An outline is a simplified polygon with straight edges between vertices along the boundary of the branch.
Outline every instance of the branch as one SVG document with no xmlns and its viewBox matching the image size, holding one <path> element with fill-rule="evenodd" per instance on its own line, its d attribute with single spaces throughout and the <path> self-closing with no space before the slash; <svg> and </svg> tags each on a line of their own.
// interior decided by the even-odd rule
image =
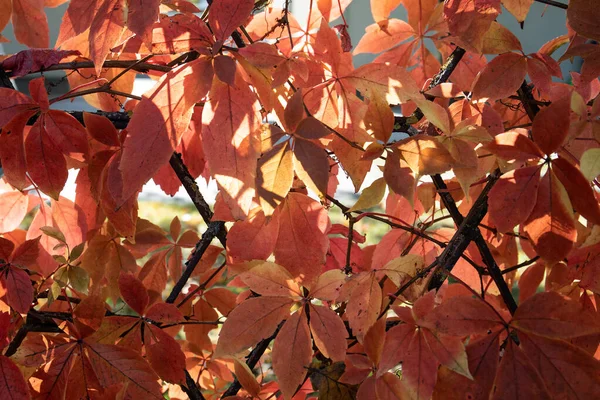
<svg viewBox="0 0 600 400">
<path fill-rule="evenodd" d="M 151 71 L 168 72 L 173 68 L 166 65 L 161 65 L 149 63 L 140 63 L 139 60 L 108 60 L 103 63 L 103 68 L 116 68 L 129 69 L 144 73 Z M 51 71 L 62 70 L 73 70 L 89 68 L 94 68 L 94 63 L 91 61 L 72 61 L 74 62 L 60 63 L 35 71 L 30 72 L 29 74 Z M 8 72 L 9 77 L 13 75 Z"/>
<path fill-rule="evenodd" d="M 566 10 L 568 9 L 568 5 L 566 4 L 561 3 L 557 1 L 551 0 L 534 0 L 537 1 L 537 2 L 549 5 Z"/>
<path fill-rule="evenodd" d="M 271 336 L 260 341 L 249 354 L 246 358 L 246 363 L 251 370 L 255 367 L 262 356 L 268 347 L 269 343 L 276 337 L 283 324 L 282 321 Z M 235 396 L 241 388 L 241 384 L 237 378 L 235 380 L 227 390 L 221 397 L 221 399 L 227 398 L 229 396 Z"/>
<path fill-rule="evenodd" d="M 179 280 L 176 283 L 166 301 L 166 303 L 174 303 L 189 279 L 204 253 L 205 253 L 213 239 L 223 231 L 225 230 L 225 225 L 223 221 L 214 221 L 209 224 L 207 229 L 203 234 L 201 240 L 196 245 L 191 256 L 186 263 L 186 268 Z"/>
</svg>

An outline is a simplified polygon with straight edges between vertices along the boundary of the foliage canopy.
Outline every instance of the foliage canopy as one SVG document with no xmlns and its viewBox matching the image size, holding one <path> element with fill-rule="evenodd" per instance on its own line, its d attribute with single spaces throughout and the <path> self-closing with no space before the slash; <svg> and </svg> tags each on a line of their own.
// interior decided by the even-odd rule
<svg viewBox="0 0 600 400">
<path fill-rule="evenodd" d="M 594 0 L 538 1 L 564 10 L 569 33 L 550 40 L 535 53 L 525 54 L 518 38 L 496 20 L 503 7 L 522 23 L 535 0 L 371 0 L 373 21 L 361 38 L 350 38 L 344 12 L 351 0 L 304 0 L 310 11 L 303 21 L 284 9 L 251 0 L 212 0 L 203 12 L 188 0 L 70 0 L 54 49 L 49 49 L 49 32 L 44 10 L 67 0 L 0 0 L 0 32 L 11 18 L 16 39 L 31 49 L 3 58 L 0 67 L 0 157 L 3 174 L 0 207 L 0 398 L 25 399 L 184 399 L 433 399 L 596 398 L 600 392 L 600 208 L 598 197 L 600 166 L 600 9 Z M 138 193 L 151 178 L 170 196 L 183 186 L 207 225 L 200 236 L 174 217 L 167 231 L 138 216 Z M 392 228 L 377 244 L 367 245 L 358 223 L 365 218 Z M 50 97 L 44 72 L 66 69 L 70 92 Z M 360 197 L 351 207 L 336 199 L 339 171 L 348 175 Z M 216 180 L 218 194 L 212 210 L 196 185 L 196 179 Z M 63 112 L 64 101 L 82 96 L 98 113 Z M 580 73 L 571 72 L 570 84 L 562 82 L 561 63 L 578 56 L 584 59 Z M 137 72 L 154 78 L 154 87 L 141 96 L 131 94 Z M 75 201 L 61 196 L 70 169 L 77 172 Z M 14 89 L 10 79 L 30 75 L 28 95 Z M 354 68 L 352 55 L 364 53 L 378 54 L 373 62 Z M 407 22 L 389 16 L 400 5 L 409 13 Z M 345 217 L 344 223 L 331 223 L 331 210 L 339 208 Z M 384 202 L 384 212 L 371 210 Z"/>
</svg>

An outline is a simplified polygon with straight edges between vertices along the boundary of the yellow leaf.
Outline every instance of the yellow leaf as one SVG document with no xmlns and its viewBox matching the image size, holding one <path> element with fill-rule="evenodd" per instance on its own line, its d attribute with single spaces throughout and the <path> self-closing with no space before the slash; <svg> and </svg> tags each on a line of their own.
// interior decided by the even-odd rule
<svg viewBox="0 0 600 400">
<path fill-rule="evenodd" d="M 362 193 L 356 203 L 352 207 L 349 211 L 362 210 L 377 206 L 381 201 L 385 193 L 386 185 L 384 178 L 379 178 L 371 184 L 368 188 L 364 189 Z"/>
</svg>

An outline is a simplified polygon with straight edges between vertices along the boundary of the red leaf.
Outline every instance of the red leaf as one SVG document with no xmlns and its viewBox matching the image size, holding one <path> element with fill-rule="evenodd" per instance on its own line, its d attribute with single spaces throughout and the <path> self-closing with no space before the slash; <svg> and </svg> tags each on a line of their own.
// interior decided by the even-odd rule
<svg viewBox="0 0 600 400">
<path fill-rule="evenodd" d="M 522 55 L 515 53 L 506 53 L 496 57 L 489 63 L 484 68 L 477 77 L 472 89 L 472 99 L 493 101 L 507 97 L 515 93 L 522 83 L 526 75 L 527 59 Z"/>
<path fill-rule="evenodd" d="M 445 301 L 431 312 L 427 314 L 419 324 L 439 333 L 456 336 L 466 336 L 477 333 L 484 333 L 488 331 L 502 326 L 505 322 L 483 300 L 465 296 L 455 296 Z"/>
<path fill-rule="evenodd" d="M 233 263 L 254 260 L 265 260 L 270 256 L 274 249 L 277 238 L 278 230 L 278 221 L 272 219 L 268 222 L 263 212 L 258 212 L 254 217 L 241 221 L 237 221 L 228 232 L 227 239 L 227 258 Z"/>
<path fill-rule="evenodd" d="M 600 30 L 596 22 L 600 14 L 593 0 L 572 0 L 569 4 L 567 11 L 567 16 L 569 24 L 578 34 L 596 40 L 600 40 Z"/>
<path fill-rule="evenodd" d="M 161 303 L 156 303 L 149 307 L 145 314 L 147 318 L 153 321 L 159 322 L 165 324 L 177 323 L 183 321 L 184 317 L 180 310 L 173 304 L 165 303 L 159 302 Z"/>
<path fill-rule="evenodd" d="M 131 349 L 120 346 L 92 343 L 86 343 L 85 349 L 91 365 L 102 387 L 107 387 L 122 382 L 127 385 L 127 392 L 134 398 L 142 398 L 163 399 L 160 387 L 157 381 L 159 379 L 137 352 Z"/>
<path fill-rule="evenodd" d="M 514 398 L 548 399 L 552 399 L 539 373 L 534 367 L 529 359 L 520 348 L 515 345 L 510 338 L 508 344 L 499 366 L 494 385 L 493 399 L 496 400 Z"/>
<path fill-rule="evenodd" d="M 460 38 L 462 47 L 468 46 L 468 50 L 472 51 L 479 52 L 483 43 L 483 39 L 491 24 L 496 18 L 501 11 L 500 0 L 463 1 L 459 0 L 450 0 L 444 3 L 444 15 L 448 23 L 448 27 L 451 34 Z"/>
<path fill-rule="evenodd" d="M 4 233 L 12 231 L 18 228 L 28 211 L 29 197 L 17 191 L 7 192 L 0 194 L 0 233 Z"/>
<path fill-rule="evenodd" d="M 24 146 L 24 132 L 25 126 L 30 117 L 36 112 L 34 111 L 26 111 L 17 115 L 7 124 L 2 129 L 2 146 L 0 146 L 0 157 L 5 176 L 6 181 L 16 188 L 20 190 L 24 189 L 31 184 L 26 174 L 27 170 Z M 7 107 L 7 109 L 17 109 L 21 107 Z M 2 111 L 0 111 L 0 120 L 2 117 Z M 2 93 L 2 89 L 0 89 L 0 96 Z"/>
<path fill-rule="evenodd" d="M 591 187 L 588 180 L 583 175 L 579 169 L 564 158 L 560 157 L 552 161 L 553 171 L 565 188 L 576 211 L 586 218 L 589 221 L 595 224 L 600 224 L 600 207 L 594 191 Z"/>
<path fill-rule="evenodd" d="M 94 63 L 97 77 L 99 76 L 104 62 L 110 50 L 117 42 L 120 38 L 125 28 L 125 14 L 123 0 L 99 0 L 101 3 L 91 24 L 89 35 L 89 43 L 90 57 Z"/>
<path fill-rule="evenodd" d="M 209 23 L 217 40 L 223 42 L 230 36 L 237 27 L 244 24 L 249 16 L 254 6 L 254 0 L 215 0 L 211 7 L 209 15 Z"/>
<path fill-rule="evenodd" d="M 159 13 L 160 0 L 143 1 L 141 0 L 128 0 L 128 9 L 127 26 L 131 31 L 143 39 L 149 34 L 154 22 L 158 19 Z"/>
<path fill-rule="evenodd" d="M 159 80 L 155 87 L 145 94 L 134 110 L 133 116 L 128 126 L 128 134 L 123 145 L 123 151 L 119 168 L 122 173 L 124 186 L 119 194 L 110 189 L 119 207 L 135 193 L 159 170 L 161 166 L 167 163 L 173 151 L 179 143 L 181 136 L 189 124 L 191 117 L 191 111 L 195 103 L 201 100 L 207 93 L 212 77 L 212 67 L 209 60 L 203 57 L 168 73 Z M 192 77 L 202 77 L 199 81 Z"/>
<path fill-rule="evenodd" d="M 297 175 L 308 187 L 322 197 L 326 197 L 330 170 L 329 165 L 329 159 L 325 149 L 310 141 L 298 138 L 294 143 L 294 164 Z"/>
<path fill-rule="evenodd" d="M 35 122 L 25 139 L 25 152 L 28 171 L 32 179 L 39 189 L 57 201 L 62 190 L 68 177 L 67 164 L 60 148 L 51 140 L 42 127 L 42 117 Z"/>
<path fill-rule="evenodd" d="M 0 398 L 7 399 L 29 399 L 31 398 L 26 380 L 18 367 L 6 356 L 0 355 L 0 375 L 3 379 L 0 380 Z"/>
<path fill-rule="evenodd" d="M 302 282 L 312 282 L 321 272 L 328 246 L 328 238 L 326 234 L 330 226 L 329 219 L 327 213 L 319 203 L 300 193 L 289 193 L 280 209 L 279 234 L 274 252 L 277 263 L 284 266 L 295 277 L 299 277 Z"/>
<path fill-rule="evenodd" d="M 306 367 L 312 362 L 312 344 L 306 316 L 302 309 L 291 316 L 287 320 L 278 334 L 275 340 L 273 348 L 273 369 L 278 378 L 279 386 L 285 399 L 291 399 L 297 389 L 302 383 L 307 372 Z"/>
<path fill-rule="evenodd" d="M 43 0 L 13 0 L 13 7 L 12 22 L 14 26 L 14 31 L 16 39 L 27 46 L 33 48 L 49 48 L 49 30 L 46 15 L 43 9 L 44 5 Z"/>
<path fill-rule="evenodd" d="M 105 316 L 106 308 L 104 299 L 97 296 L 89 296 L 81 301 L 77 306 L 73 314 L 74 323 L 82 338 L 89 336 L 99 329 Z"/>
<path fill-rule="evenodd" d="M 553 340 L 538 335 L 520 334 L 521 347 L 523 351 L 529 358 L 541 377 L 553 398 L 593 398 L 600 390 L 600 380 L 598 373 L 600 362 L 581 349 L 561 340 Z"/>
<path fill-rule="evenodd" d="M 510 171 L 502 176 L 494 186 L 490 192 L 488 203 L 490 216 L 499 232 L 512 232 L 515 226 L 521 224 L 526 221 L 535 206 L 540 180 L 541 167 L 537 166 L 531 166 Z"/>
<path fill-rule="evenodd" d="M 541 150 L 548 154 L 555 152 L 563 143 L 569 133 L 570 119 L 570 96 L 566 96 L 559 100 L 553 101 L 551 105 L 540 109 L 533 122 L 532 135 L 534 140 Z"/>
<path fill-rule="evenodd" d="M 100 0 L 71 0 L 62 20 L 56 44 L 56 47 L 60 47 L 66 41 L 73 38 L 87 30 L 90 27 L 98 9 L 103 2 Z"/>
<path fill-rule="evenodd" d="M 515 129 L 495 136 L 493 141 L 485 145 L 485 148 L 500 157 L 507 160 L 516 160 L 521 161 L 543 157 L 544 155 L 537 145 L 528 138 L 526 132 L 521 129 Z"/>
<path fill-rule="evenodd" d="M 146 344 L 145 348 L 147 357 L 151 366 L 162 379 L 172 383 L 181 384 L 185 384 L 186 359 L 179 343 L 167 333 L 158 327 L 150 325 L 150 329 L 157 341 L 152 344 Z"/>
<path fill-rule="evenodd" d="M 235 82 L 236 76 L 236 63 L 234 59 L 228 56 L 219 55 L 213 59 L 215 75 L 224 83 L 233 86 Z"/>
<path fill-rule="evenodd" d="M 541 179 L 536 202 L 532 212 L 524 225 L 525 230 L 529 236 L 538 254 L 550 264 L 560 261 L 569 254 L 577 237 L 577 232 L 565 189 L 550 169 Z"/>
<path fill-rule="evenodd" d="M 118 137 L 118 133 L 116 129 L 109 119 L 104 116 L 91 113 L 83 112 L 84 124 L 91 137 L 100 142 L 108 146 L 119 146 L 120 142 Z"/>
<path fill-rule="evenodd" d="M 555 292 L 544 292 L 536 294 L 520 305 L 511 322 L 511 326 L 525 332 L 554 339 L 566 339 L 600 333 L 600 322 L 577 302 L 561 295 Z"/>
<path fill-rule="evenodd" d="M 11 241 L 3 237 L 0 237 L 0 259 L 4 262 L 8 262 L 11 260 L 11 256 L 15 247 L 15 244 Z"/>
<path fill-rule="evenodd" d="M 9 306 L 19 313 L 26 314 L 29 310 L 33 301 L 34 292 L 28 273 L 19 268 L 11 266 L 5 272 L 6 276 L 4 277 L 6 290 L 7 290 L 7 301 Z"/>
<path fill-rule="evenodd" d="M 124 301 L 139 315 L 143 315 L 149 301 L 148 293 L 142 282 L 129 273 L 121 273 L 118 282 L 120 291 Z"/>
<path fill-rule="evenodd" d="M 5 59 L 1 64 L 4 70 L 11 71 L 12 77 L 20 77 L 33 72 L 37 72 L 58 63 L 65 57 L 81 55 L 80 51 L 74 50 L 35 49 L 31 49 L 21 51 L 16 54 Z"/>
<path fill-rule="evenodd" d="M 519 301 L 521 304 L 526 300 L 531 297 L 535 294 L 542 281 L 544 277 L 545 269 L 544 263 L 538 262 L 525 270 L 519 279 L 518 283 L 519 289 Z"/>
</svg>

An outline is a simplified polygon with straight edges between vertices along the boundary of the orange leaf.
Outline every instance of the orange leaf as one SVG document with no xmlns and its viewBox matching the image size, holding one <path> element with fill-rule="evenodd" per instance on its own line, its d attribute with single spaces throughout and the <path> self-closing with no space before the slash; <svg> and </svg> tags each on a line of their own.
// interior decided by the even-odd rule
<svg viewBox="0 0 600 400">
<path fill-rule="evenodd" d="M 227 237 L 227 258 L 233 263 L 254 260 L 265 260 L 270 256 L 274 249 L 277 238 L 278 229 L 278 225 L 277 221 L 272 219 L 268 222 L 263 212 L 258 212 L 254 216 L 243 221 L 238 221 L 229 229 Z"/>
<path fill-rule="evenodd" d="M 0 355 L 0 373 L 3 379 L 0 382 L 0 398 L 7 399 L 30 399 L 31 397 L 28 386 L 20 369 L 7 356 Z"/>
<path fill-rule="evenodd" d="M 12 21 L 14 28 L 15 38 L 20 42 L 31 48 L 49 48 L 49 30 L 46 15 L 43 9 L 44 5 L 42 0 L 12 0 L 13 11 L 12 16 Z"/>
<path fill-rule="evenodd" d="M 233 359 L 234 365 L 234 372 L 238 380 L 244 389 L 251 395 L 257 397 L 260 392 L 260 385 L 257 381 L 255 376 L 246 363 L 235 358 Z"/>
<path fill-rule="evenodd" d="M 516 18 L 519 23 L 525 21 L 527 15 L 530 8 L 534 1 L 535 0 L 502 0 L 502 3 L 507 10 Z"/>
<path fill-rule="evenodd" d="M 537 145 L 528 138 L 527 132 L 521 129 L 516 129 L 514 130 L 508 131 L 495 136 L 492 142 L 486 144 L 485 149 L 506 160 L 516 160 L 521 161 L 543 157 L 544 155 Z"/>
<path fill-rule="evenodd" d="M 56 227 L 62 232 L 70 249 L 86 241 L 87 227 L 85 216 L 81 208 L 69 200 L 63 197 L 60 197 L 59 201 L 52 200 L 51 204 L 52 212 L 52 218 Z"/>
<path fill-rule="evenodd" d="M 119 146 L 120 142 L 118 137 L 118 133 L 116 129 L 109 119 L 104 116 L 91 113 L 83 112 L 84 123 L 86 128 L 91 137 L 100 142 L 108 146 Z"/>
<path fill-rule="evenodd" d="M 496 57 L 484 67 L 484 69 L 480 72 L 473 85 L 472 92 L 472 99 L 493 101 L 504 98 L 514 94 L 523 82 L 526 74 L 527 61 L 524 56 L 516 53 L 506 53 Z"/>
<path fill-rule="evenodd" d="M 217 40 L 223 42 L 230 36 L 237 27 L 244 24 L 252 11 L 254 4 L 254 0 L 218 0 L 211 6 L 209 14 L 209 24 Z"/>
<path fill-rule="evenodd" d="M 261 156 L 258 162 L 258 174 L 256 180 L 256 185 L 260 203 L 265 215 L 270 216 L 278 205 L 282 202 L 288 193 L 292 185 L 293 179 L 293 159 L 289 144 L 289 140 L 273 147 Z"/>
<path fill-rule="evenodd" d="M 0 157 L 6 181 L 16 188 L 21 190 L 30 185 L 30 181 L 27 176 L 27 170 L 24 146 L 24 131 L 26 124 L 29 119 L 36 111 L 28 111 L 15 115 L 13 119 L 10 113 L 4 113 L 0 111 L 0 124 L 2 124 L 2 119 L 6 117 L 11 118 L 10 122 L 2 127 L 2 146 L 0 146 Z M 7 110 L 20 108 L 19 105 L 6 106 Z M 0 89 L 0 95 L 2 95 L 2 89 Z M 0 102 L 0 110 L 2 105 Z"/>
<path fill-rule="evenodd" d="M 482 52 L 486 54 L 500 54 L 512 51 L 522 51 L 521 43 L 517 37 L 507 28 L 503 25 L 495 21 L 493 21 L 483 40 L 483 45 Z M 532 2 L 534 0 L 524 0 Z"/>
<path fill-rule="evenodd" d="M 570 205 L 565 189 L 550 169 L 541 179 L 536 203 L 528 219 L 524 225 L 525 230 L 530 238 L 538 254 L 550 264 L 560 261 L 569 254 L 577 237 L 577 232 Z"/>
<path fill-rule="evenodd" d="M 6 26 L 10 20 L 12 12 L 12 0 L 1 0 L 0 3 L 0 32 L 3 31 Z"/>
<path fill-rule="evenodd" d="M 215 79 L 209 96 L 210 102 L 203 107 L 202 120 L 203 124 L 202 137 L 204 150 L 211 174 L 216 180 L 221 193 L 232 214 L 235 219 L 245 219 L 252 206 L 252 201 L 255 195 L 255 185 L 258 150 L 258 128 L 261 121 L 256 117 L 259 105 L 254 94 L 246 84 L 237 82 L 234 88 Z"/>
<path fill-rule="evenodd" d="M 382 298 L 382 290 L 374 273 L 363 273 L 356 275 L 356 278 L 348 283 L 353 285 L 350 299 L 349 297 L 346 311 L 349 323 L 353 333 L 357 338 L 361 342 L 371 326 L 373 326 L 377 320 L 381 310 Z"/>
<path fill-rule="evenodd" d="M 312 344 L 307 319 L 305 313 L 299 310 L 286 321 L 276 338 L 273 347 L 273 369 L 278 379 L 279 386 L 286 400 L 291 399 L 296 392 L 299 385 L 301 385 L 307 372 L 306 367 L 312 362 Z"/>
<path fill-rule="evenodd" d="M 89 44 L 90 56 L 94 64 L 97 76 L 99 76 L 104 62 L 110 50 L 119 40 L 125 28 L 125 13 L 123 0 L 101 0 L 102 2 L 91 24 L 89 36 L 90 39 Z"/>
<path fill-rule="evenodd" d="M 151 44 L 148 50 L 155 54 L 170 54 L 181 53 L 193 50 L 200 50 L 211 46 L 214 40 L 212 35 L 205 22 L 201 20 L 198 16 L 191 14 L 177 14 L 169 16 L 162 14 L 158 22 L 154 23 L 152 31 Z M 144 51 L 145 47 L 144 38 L 139 36 L 134 36 L 125 42 L 124 46 L 119 46 L 112 51 L 122 51 L 125 53 L 138 53 Z"/>
<path fill-rule="evenodd" d="M 259 294 L 269 296 L 278 296 L 294 298 L 303 296 L 300 288 L 291 275 L 286 269 L 277 264 L 266 261 L 255 261 L 245 264 L 249 268 L 239 276 L 251 290 Z"/>
<path fill-rule="evenodd" d="M 0 233 L 4 233 L 12 231 L 18 228 L 28 211 L 29 197 L 17 191 L 10 192 L 7 192 L 0 194 Z"/>
<path fill-rule="evenodd" d="M 119 288 L 122 298 L 134 311 L 140 315 L 143 315 L 149 301 L 148 293 L 142 282 L 129 273 L 121 273 L 118 280 Z"/>
<path fill-rule="evenodd" d="M 149 92 L 145 94 L 134 110 L 133 116 L 128 126 L 128 134 L 123 145 L 123 151 L 119 168 L 123 177 L 123 186 L 121 194 L 111 190 L 118 207 L 122 205 L 146 183 L 158 170 L 162 165 L 167 163 L 174 149 L 178 144 L 191 119 L 191 111 L 196 102 L 200 101 L 207 93 L 212 77 L 212 63 L 207 59 L 202 57 L 164 75 Z"/>
<path fill-rule="evenodd" d="M 404 21 L 395 18 L 383 21 L 382 26 L 377 23 L 369 25 L 365 29 L 365 33 L 360 40 L 353 53 L 355 55 L 365 53 L 379 53 L 390 48 L 415 35 L 415 32 L 411 26 Z M 374 0 L 378 3 L 382 3 L 384 1 Z"/>
<path fill-rule="evenodd" d="M 419 134 L 405 139 L 397 143 L 397 147 L 402 157 L 414 173 L 418 176 L 438 174 L 450 170 L 455 161 L 448 151 L 435 139 L 423 134 Z"/>
<path fill-rule="evenodd" d="M 311 304 L 310 307 L 310 328 L 315 344 L 324 356 L 335 362 L 339 361 L 343 361 L 346 355 L 347 344 L 346 339 L 348 335 L 345 325 L 339 316 L 333 311 L 330 308 Z"/>
<path fill-rule="evenodd" d="M 524 223 L 531 213 L 536 203 L 537 195 L 540 182 L 540 176 L 541 168 L 538 166 L 531 166 L 510 171 L 502 176 L 490 191 L 488 203 L 490 216 L 497 228 L 501 232 L 511 232 L 515 226 Z"/>
<path fill-rule="evenodd" d="M 329 218 L 326 211 L 319 203 L 300 193 L 289 193 L 281 208 L 281 212 L 279 220 L 279 234 L 274 251 L 276 262 L 284 267 L 295 277 L 299 277 L 302 282 L 311 282 L 320 274 L 329 243 L 328 238 L 326 234 L 330 225 Z"/>
<path fill-rule="evenodd" d="M 378 23 L 384 23 L 388 18 L 391 12 L 400 4 L 402 0 L 371 0 L 370 3 L 373 16 L 374 20 Z"/>
<path fill-rule="evenodd" d="M 290 308 L 293 303 L 291 299 L 283 297 L 275 297 L 264 296 L 248 299 L 236 307 L 228 316 L 219 334 L 219 338 L 214 356 L 219 357 L 236 354 L 249 347 L 253 346 L 261 340 L 271 335 L 275 330 L 280 322 L 289 315 Z"/>
<path fill-rule="evenodd" d="M 339 79 L 342 85 L 346 80 L 356 87 L 364 96 L 370 98 L 374 96 L 378 96 L 383 99 L 389 104 L 399 104 L 407 102 L 408 100 L 421 98 L 420 89 L 408 72 L 404 68 L 394 65 L 370 63 L 361 66 L 353 71 L 347 76 Z"/>
<path fill-rule="evenodd" d="M 90 363 L 102 387 L 107 387 L 122 382 L 127 385 L 127 391 L 133 398 L 158 399 L 163 399 L 161 391 L 161 387 L 158 383 L 158 378 L 144 359 L 134 350 L 120 346 L 94 343 L 87 343 L 84 347 Z"/>
</svg>

